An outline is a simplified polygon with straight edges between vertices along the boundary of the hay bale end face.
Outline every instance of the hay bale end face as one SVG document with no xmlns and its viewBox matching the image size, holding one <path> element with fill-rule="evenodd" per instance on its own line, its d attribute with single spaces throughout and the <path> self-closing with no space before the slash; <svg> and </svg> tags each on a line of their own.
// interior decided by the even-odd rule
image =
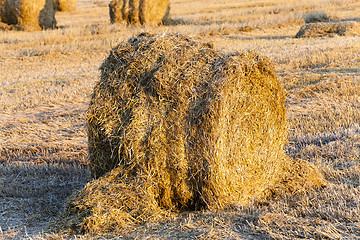
<svg viewBox="0 0 360 240">
<path fill-rule="evenodd" d="M 169 0 L 112 0 L 109 5 L 110 19 L 111 23 L 120 23 L 125 22 L 129 24 L 160 24 L 164 22 L 168 17 L 170 9 L 170 4 Z"/>
<path fill-rule="evenodd" d="M 322 37 L 343 36 L 360 36 L 360 25 L 358 22 L 352 21 L 345 21 L 343 22 L 322 22 L 309 24 L 302 26 L 298 32 L 295 37 L 298 38 Z"/>
<path fill-rule="evenodd" d="M 251 52 L 225 55 L 213 49 L 211 45 L 194 41 L 183 35 L 171 34 L 160 35 L 140 34 L 114 48 L 101 67 L 101 78 L 95 87 L 88 113 L 88 136 L 90 169 L 95 179 L 70 199 L 58 225 L 76 232 L 99 232 L 118 229 L 129 224 L 158 220 L 174 212 L 183 210 L 222 209 L 234 204 L 243 205 L 253 199 L 262 198 L 282 180 L 286 170 L 286 182 L 291 182 L 293 162 L 286 157 L 283 151 L 285 140 L 285 120 L 284 93 L 274 71 L 273 65 L 267 58 Z M 296 177 L 296 183 L 307 181 L 305 173 Z M 309 182 L 308 186 L 320 185 L 315 181 Z M 300 170 L 304 165 L 296 164 Z"/>
<path fill-rule="evenodd" d="M 53 28 L 56 26 L 55 13 L 55 4 L 53 0 L 40 0 L 36 1 L 32 0 L 4 0 L 1 15 L 1 21 L 7 24 L 12 25 L 17 25 L 19 29 L 30 30 L 37 30 Z"/>
<path fill-rule="evenodd" d="M 56 8 L 59 11 L 68 12 L 72 12 L 76 10 L 77 6 L 77 0 L 55 0 Z"/>
</svg>

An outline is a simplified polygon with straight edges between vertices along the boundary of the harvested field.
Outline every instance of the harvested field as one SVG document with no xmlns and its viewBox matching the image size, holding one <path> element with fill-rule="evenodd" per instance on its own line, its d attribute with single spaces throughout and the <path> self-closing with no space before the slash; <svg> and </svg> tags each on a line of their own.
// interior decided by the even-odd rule
<svg viewBox="0 0 360 240">
<path fill-rule="evenodd" d="M 108 1 L 78 0 L 77 12 L 56 12 L 57 29 L 37 32 L 0 31 L 0 155 L 1 169 L 0 214 L 0 239 L 105 239 L 196 239 L 327 239 L 360 239 L 359 207 L 360 151 L 360 102 L 359 98 L 360 86 L 360 40 L 358 36 L 303 38 L 294 38 L 301 26 L 305 25 L 305 16 L 310 12 L 322 12 L 332 21 L 344 22 L 351 21 L 359 23 L 360 2 L 355 0 L 333 1 L 240 1 L 196 0 L 190 3 L 183 0 L 172 0 L 168 24 L 164 26 L 126 26 L 122 24 L 110 24 Z M 62 233 L 49 233 L 49 227 L 73 190 L 81 190 L 90 180 L 90 172 L 87 168 L 88 158 L 86 120 L 92 93 L 101 73 L 99 68 L 111 49 L 135 35 L 148 30 L 156 34 L 177 33 L 190 36 L 194 41 L 213 43 L 214 48 L 225 54 L 252 51 L 269 58 L 274 64 L 274 70 L 286 94 L 287 143 L 284 148 L 287 155 L 293 159 L 299 159 L 316 166 L 330 184 L 327 188 L 290 195 L 278 185 L 277 193 L 259 201 L 251 201 L 245 206 L 236 205 L 214 212 L 206 210 L 170 214 L 165 221 L 154 221 L 141 225 L 132 225 L 101 235 L 88 235 L 68 236 Z"/>
</svg>

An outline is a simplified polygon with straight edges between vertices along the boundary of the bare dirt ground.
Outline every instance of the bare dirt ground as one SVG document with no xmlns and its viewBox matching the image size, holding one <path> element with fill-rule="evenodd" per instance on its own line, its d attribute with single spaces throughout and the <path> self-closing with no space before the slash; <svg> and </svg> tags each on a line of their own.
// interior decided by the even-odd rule
<svg viewBox="0 0 360 240">
<path fill-rule="evenodd" d="M 171 21 L 164 26 L 128 26 L 121 24 L 109 25 L 108 1 L 96 0 L 79 0 L 77 12 L 56 14 L 59 29 L 38 32 L 0 31 L 0 239 L 98 239 L 102 238 L 121 239 L 326 239 L 360 239 L 360 36 L 330 36 L 310 38 L 293 38 L 309 16 L 326 16 L 325 21 L 350 21 L 360 22 L 360 2 L 356 0 L 322 0 L 318 1 L 302 0 L 248 0 L 244 1 L 230 0 L 171 0 Z M 285 150 L 291 157 L 304 159 L 315 164 L 331 184 L 326 188 L 293 196 L 286 196 L 214 213 L 209 212 L 183 213 L 166 222 L 131 227 L 119 233 L 97 236 L 69 236 L 59 233 L 49 233 L 49 225 L 58 213 L 69 195 L 86 184 L 90 177 L 86 168 L 87 162 L 86 112 L 94 84 L 98 78 L 98 68 L 107 56 L 111 48 L 133 35 L 147 30 L 156 33 L 178 32 L 202 41 L 213 43 L 215 47 L 225 52 L 240 51 L 257 51 L 269 57 L 275 63 L 276 71 L 287 93 L 288 144 Z"/>
</svg>

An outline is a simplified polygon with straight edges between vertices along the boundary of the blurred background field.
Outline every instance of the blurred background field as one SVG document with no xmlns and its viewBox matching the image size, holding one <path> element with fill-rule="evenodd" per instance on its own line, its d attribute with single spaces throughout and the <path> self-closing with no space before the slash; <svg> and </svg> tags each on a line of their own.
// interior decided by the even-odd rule
<svg viewBox="0 0 360 240">
<path fill-rule="evenodd" d="M 332 185 L 324 189 L 292 197 L 285 197 L 215 213 L 185 213 L 168 222 L 137 227 L 109 237 L 115 237 L 168 239 L 177 238 L 193 239 L 197 238 L 258 239 L 293 239 L 302 238 L 355 239 L 360 238 L 360 186 L 360 35 L 294 38 L 300 28 L 308 22 L 318 21 L 329 22 L 360 21 L 360 2 L 356 0 L 322 0 L 318 1 L 248 0 L 244 1 L 228 0 L 171 0 L 170 21 L 163 26 L 127 26 L 123 24 L 110 24 L 108 9 L 109 1 L 94 0 L 78 1 L 77 11 L 71 12 L 56 12 L 58 29 L 36 32 L 0 31 L 0 235 L 0 239 L 25 238 L 67 238 L 60 234 L 47 235 L 47 228 L 73 190 L 81 188 L 91 177 L 87 169 L 87 143 L 85 116 L 93 87 L 99 76 L 98 68 L 108 55 L 111 48 L 135 34 L 146 31 L 157 33 L 178 32 L 204 42 L 211 42 L 216 48 L 226 52 L 253 50 L 267 56 L 274 62 L 277 74 L 287 94 L 288 143 L 285 150 L 291 157 L 304 159 L 317 165 Z"/>
</svg>

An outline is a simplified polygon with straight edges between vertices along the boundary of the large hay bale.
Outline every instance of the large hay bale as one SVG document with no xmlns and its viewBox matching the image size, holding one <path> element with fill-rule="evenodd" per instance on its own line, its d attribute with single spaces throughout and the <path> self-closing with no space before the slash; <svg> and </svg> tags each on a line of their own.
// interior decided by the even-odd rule
<svg viewBox="0 0 360 240">
<path fill-rule="evenodd" d="M 77 0 L 55 0 L 56 8 L 58 11 L 71 12 L 76 10 L 77 6 Z"/>
<path fill-rule="evenodd" d="M 332 36 L 359 36 L 360 34 L 360 25 L 358 22 L 352 21 L 346 21 L 342 22 L 322 22 L 309 24 L 302 26 L 298 32 L 295 37 L 298 38 L 321 37 Z"/>
<path fill-rule="evenodd" d="M 5 23 L 13 25 L 17 25 L 21 28 L 28 30 L 37 30 L 53 28 L 56 26 L 55 13 L 55 4 L 53 0 L 5 0 L 3 4 L 1 20 Z"/>
<path fill-rule="evenodd" d="M 280 183 L 292 183 L 295 192 L 297 185 L 307 183 L 309 187 L 323 184 L 321 175 L 315 171 L 303 169 L 300 174 L 292 174 L 293 165 L 299 170 L 309 165 L 294 164 L 283 152 L 286 137 L 284 93 L 274 71 L 273 64 L 266 58 L 251 52 L 224 55 L 216 51 L 208 44 L 196 42 L 182 35 L 170 34 L 161 35 L 141 34 L 114 48 L 101 67 L 101 79 L 95 86 L 88 114 L 88 135 L 90 170 L 95 179 L 70 199 L 57 225 L 79 232 L 97 232 L 120 228 L 124 225 L 159 219 L 174 211 L 208 209 L 222 209 L 232 205 L 244 205 L 252 199 L 264 198 Z"/>
<path fill-rule="evenodd" d="M 153 1 L 147 0 L 112 0 L 109 5 L 110 19 L 111 23 L 122 22 L 126 22 L 130 24 L 160 24 L 168 18 L 170 8 L 170 4 L 169 0 L 159 0 Z"/>
</svg>

